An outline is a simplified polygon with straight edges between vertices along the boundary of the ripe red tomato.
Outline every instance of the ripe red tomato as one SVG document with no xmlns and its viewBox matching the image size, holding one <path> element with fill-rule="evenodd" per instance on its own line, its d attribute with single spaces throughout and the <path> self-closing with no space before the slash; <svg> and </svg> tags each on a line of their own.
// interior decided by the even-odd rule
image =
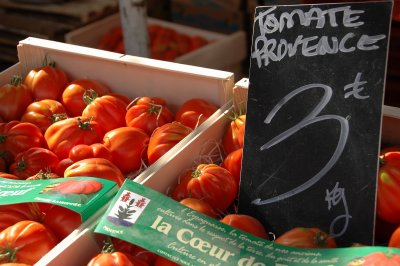
<svg viewBox="0 0 400 266">
<path fill-rule="evenodd" d="M 22 179 L 26 179 L 37 174 L 40 171 L 54 171 L 56 167 L 59 162 L 57 155 L 51 151 L 45 148 L 39 147 L 33 147 L 25 151 L 18 153 L 13 164 L 11 164 L 9 169 L 10 173 L 15 175 Z"/>
<path fill-rule="evenodd" d="M 229 125 L 227 129 L 225 131 L 222 140 L 222 145 L 226 154 L 228 154 L 238 149 L 243 148 L 244 136 L 244 130 L 246 118 L 245 114 L 237 116 L 235 116 L 230 120 L 232 120 Z"/>
<path fill-rule="evenodd" d="M 235 214 L 228 214 L 223 217 L 220 221 L 235 228 L 239 229 L 248 233 L 264 239 L 268 239 L 268 234 L 261 222 L 257 219 L 256 218 L 249 215 L 242 214 L 238 214 L 234 213 Z"/>
<path fill-rule="evenodd" d="M 57 238 L 61 241 L 70 234 L 81 225 L 82 221 L 79 213 L 76 212 L 62 206 L 52 205 L 46 213 L 44 219 L 43 224 L 54 233 Z"/>
<path fill-rule="evenodd" d="M 70 150 L 69 154 L 69 158 L 74 162 L 76 162 L 80 160 L 91 158 L 103 158 L 113 162 L 113 160 L 111 152 L 104 144 L 100 143 L 95 143 L 90 145 L 84 144 L 79 144 L 75 146 Z"/>
<path fill-rule="evenodd" d="M 312 228 L 296 227 L 287 231 L 274 240 L 275 243 L 287 246 L 302 248 L 333 248 L 337 247 L 335 239 L 325 232 L 318 228 Z"/>
<path fill-rule="evenodd" d="M 125 116 L 127 112 L 126 109 L 127 105 L 124 101 L 117 97 L 112 95 L 97 96 L 97 93 L 91 90 L 84 93 L 85 101 L 87 105 L 82 113 L 82 118 L 90 119 L 101 124 L 105 132 L 109 131 L 116 128 L 125 126 Z"/>
<path fill-rule="evenodd" d="M 400 227 L 399 225 L 395 231 L 394 229 L 394 231 L 391 235 L 390 239 L 389 240 L 388 246 L 391 247 L 400 248 Z"/>
<path fill-rule="evenodd" d="M 133 264 L 129 258 L 125 253 L 117 251 L 113 251 L 115 252 L 102 252 L 98 254 L 90 260 L 87 266 L 100 266 L 104 265 L 123 266 L 134 266 L 139 264 Z"/>
<path fill-rule="evenodd" d="M 4 172 L 0 172 L 0 178 L 10 179 L 19 180 L 20 180 L 18 176 L 14 175 Z"/>
<path fill-rule="evenodd" d="M 206 100 L 202 99 L 195 98 L 187 101 L 182 104 L 175 115 L 175 120 L 193 129 L 201 124 L 209 117 L 217 111 L 218 107 Z"/>
<path fill-rule="evenodd" d="M 378 176 L 377 201 L 377 215 L 383 220 L 393 224 L 400 224 L 400 205 L 397 203 L 400 202 L 400 152 L 389 152 L 380 156 L 380 166 Z"/>
<path fill-rule="evenodd" d="M 68 118 L 57 122 L 51 125 L 46 131 L 44 137 L 50 150 L 54 152 L 58 156 L 60 160 L 67 158 L 71 149 L 75 146 L 79 144 L 88 144 L 88 145 L 101 142 L 104 132 L 102 126 L 98 123 L 89 119 L 84 119 L 80 117 L 74 117 L 72 118 Z"/>
<path fill-rule="evenodd" d="M 214 164 L 200 164 L 192 173 L 192 177 L 187 185 L 187 194 L 194 198 L 202 199 L 210 204 L 217 212 L 222 213 L 233 203 L 237 196 L 238 186 L 229 171 L 222 167 Z"/>
<path fill-rule="evenodd" d="M 72 117 L 77 116 L 81 116 L 83 111 L 87 105 L 84 100 L 84 93 L 91 89 L 96 92 L 97 96 L 102 96 L 111 92 L 110 88 L 103 84 L 95 80 L 85 79 L 78 79 L 80 80 L 75 80 L 70 83 L 64 90 L 62 95 L 61 102 L 67 110 L 69 116 Z"/>
<path fill-rule="evenodd" d="M 118 186 L 121 186 L 125 178 L 123 174 L 119 168 L 114 164 L 108 160 L 103 158 L 88 158 L 90 159 L 85 159 L 74 163 L 68 167 L 66 169 L 64 173 L 64 177 L 70 177 L 83 176 L 96 177 L 105 179 L 116 182 Z"/>
<path fill-rule="evenodd" d="M 14 120 L 19 120 L 25 111 L 28 105 L 34 101 L 33 96 L 31 90 L 27 86 L 22 83 L 22 76 L 14 76 L 9 84 L 2 85 L 0 88 L 0 115 L 3 120 L 7 122 Z"/>
<path fill-rule="evenodd" d="M 29 105 L 21 118 L 21 122 L 29 122 L 38 126 L 41 130 L 43 134 L 44 134 L 48 127 L 52 124 L 60 120 L 66 119 L 67 117 L 66 111 L 63 105 L 59 102 L 55 100 L 47 99 L 42 100 L 34 102 Z"/>
<path fill-rule="evenodd" d="M 180 203 L 194 210 L 204 214 L 212 218 L 217 218 L 218 215 L 209 203 L 201 199 L 194 198 L 188 197 L 190 198 L 185 198 L 180 201 Z"/>
<path fill-rule="evenodd" d="M 223 161 L 221 165 L 222 167 L 226 169 L 231 173 L 238 185 L 240 181 L 241 167 L 242 160 L 243 148 L 240 148 L 228 154 Z"/>
<path fill-rule="evenodd" d="M 149 141 L 149 136 L 142 130 L 137 128 L 127 127 L 121 127 L 115 129 L 108 132 L 104 135 L 103 142 L 104 146 L 108 148 L 111 152 L 112 156 L 116 166 L 125 174 L 127 174 L 139 170 L 145 161 L 147 148 Z"/>
<path fill-rule="evenodd" d="M 192 179 L 192 170 L 189 170 L 184 173 L 178 178 L 178 183 L 174 189 L 172 190 L 171 197 L 172 198 L 177 201 L 180 201 L 191 196 L 188 194 L 187 187 L 188 182 Z"/>
<path fill-rule="evenodd" d="M 192 132 L 191 128 L 186 126 L 179 122 L 174 121 L 170 123 L 164 124 L 163 126 L 159 127 L 155 130 L 150 138 L 147 154 L 149 164 L 153 164 L 156 161 L 173 147 L 179 142 Z"/>
<path fill-rule="evenodd" d="M 131 255 L 134 259 L 138 259 L 150 265 L 153 265 L 157 255 L 154 253 L 141 247 L 126 241 L 116 238 L 112 238 L 111 240 L 114 247 L 115 251 L 123 252 L 123 253 Z"/>
<path fill-rule="evenodd" d="M 40 129 L 35 125 L 31 123 L 25 122 L 21 122 L 14 120 L 7 123 L 0 123 L 0 151 L 5 153 L 4 157 L 8 163 L 12 163 L 15 157 L 19 153 L 27 150 L 32 147 L 45 147 L 45 140 L 43 135 Z"/>
<path fill-rule="evenodd" d="M 42 222 L 44 217 L 38 206 L 34 203 L 17 203 L 19 204 L 0 205 L 0 232 L 10 226 L 11 226 L 20 221 L 27 220 Z"/>
<path fill-rule="evenodd" d="M 42 224 L 35 221 L 24 220 L 26 221 L 21 221 L 7 228 L 0 233 L 0 254 L 5 255 L 0 258 L 0 263 L 14 262 L 17 263 L 24 263 L 33 265 L 38 261 L 53 248 L 55 247 L 58 241 L 54 234 Z"/>
<path fill-rule="evenodd" d="M 160 100 L 164 104 L 157 103 L 159 98 L 153 99 L 146 97 L 142 97 L 142 99 L 139 99 L 134 105 L 130 106 L 127 112 L 125 117 L 125 121 L 127 126 L 140 128 L 144 130 L 150 137 L 156 128 L 161 126 L 174 120 L 174 116 L 173 114 L 166 105 L 164 100 Z"/>
<path fill-rule="evenodd" d="M 24 84 L 31 90 L 34 96 L 35 101 L 39 101 L 45 99 L 60 100 L 62 94 L 69 81 L 67 75 L 61 68 L 55 67 L 55 63 L 51 63 L 47 65 L 30 70 L 24 80 Z"/>
<path fill-rule="evenodd" d="M 74 163 L 70 158 L 66 158 L 61 160 L 60 160 L 54 171 L 54 173 L 60 176 L 60 177 L 64 177 L 64 173 L 66 168 Z"/>
</svg>

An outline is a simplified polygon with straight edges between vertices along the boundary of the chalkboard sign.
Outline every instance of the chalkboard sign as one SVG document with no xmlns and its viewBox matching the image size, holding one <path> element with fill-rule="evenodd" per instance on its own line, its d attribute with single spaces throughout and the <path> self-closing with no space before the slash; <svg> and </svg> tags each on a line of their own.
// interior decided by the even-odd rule
<svg viewBox="0 0 400 266">
<path fill-rule="evenodd" d="M 239 199 L 239 212 L 252 214 L 261 220 L 277 236 L 294 227 L 318 227 L 335 237 L 339 245 L 344 246 L 354 242 L 369 244 L 373 243 L 377 175 L 382 109 L 392 5 L 391 1 L 305 5 L 269 6 L 257 7 L 255 13 L 251 53 L 245 139 Z"/>
</svg>

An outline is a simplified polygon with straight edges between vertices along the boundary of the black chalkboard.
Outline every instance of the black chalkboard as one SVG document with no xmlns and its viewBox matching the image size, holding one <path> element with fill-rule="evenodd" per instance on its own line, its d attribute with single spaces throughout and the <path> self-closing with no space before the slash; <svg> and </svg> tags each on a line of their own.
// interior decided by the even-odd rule
<svg viewBox="0 0 400 266">
<path fill-rule="evenodd" d="M 277 236 L 293 227 L 318 227 L 336 237 L 338 244 L 344 246 L 354 242 L 373 244 L 376 184 L 383 98 L 392 5 L 391 1 L 309 5 L 265 6 L 256 8 L 252 40 L 245 138 L 239 198 L 239 212 L 251 214 L 258 218 Z"/>
</svg>

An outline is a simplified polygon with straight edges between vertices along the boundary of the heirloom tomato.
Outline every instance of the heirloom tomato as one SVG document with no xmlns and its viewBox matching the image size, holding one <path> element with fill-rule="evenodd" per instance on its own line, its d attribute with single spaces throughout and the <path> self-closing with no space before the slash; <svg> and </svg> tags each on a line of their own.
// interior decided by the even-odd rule
<svg viewBox="0 0 400 266">
<path fill-rule="evenodd" d="M 59 162 L 57 155 L 51 151 L 45 148 L 39 147 L 33 147 L 25 151 L 18 153 L 15 159 L 14 163 L 11 164 L 9 169 L 10 173 L 16 175 L 21 179 L 25 179 L 36 174 L 40 171 L 54 171 L 56 167 Z"/>
<path fill-rule="evenodd" d="M 126 125 L 131 127 L 135 127 L 143 129 L 150 137 L 156 128 L 161 126 L 174 120 L 174 116 L 173 114 L 166 105 L 164 100 L 153 99 L 148 97 L 141 97 L 134 105 L 130 105 L 125 117 Z M 156 103 L 160 101 L 162 103 Z"/>
<path fill-rule="evenodd" d="M 209 117 L 214 113 L 215 113 L 218 107 L 206 100 L 202 99 L 195 98 L 187 101 L 182 104 L 179 108 L 175 115 L 175 120 L 193 129 L 197 127 L 205 121 Z"/>
<path fill-rule="evenodd" d="M 380 166 L 378 174 L 377 202 L 377 215 L 383 220 L 393 224 L 400 224 L 400 157 L 400 152 L 388 152 L 380 156 Z"/>
<path fill-rule="evenodd" d="M 10 174 L 11 173 L 4 172 L 0 172 L 0 178 L 1 178 L 9 179 L 20 180 L 20 178 L 18 176 Z"/>
<path fill-rule="evenodd" d="M 52 124 L 60 120 L 66 119 L 67 117 L 66 111 L 63 105 L 59 102 L 55 100 L 49 99 L 45 99 L 43 100 L 31 103 L 27 108 L 25 112 L 21 118 L 21 122 L 29 122 L 38 126 L 41 130 L 43 134 L 44 134 L 48 127 Z"/>
<path fill-rule="evenodd" d="M 80 80 L 75 80 L 70 83 L 64 90 L 62 95 L 61 102 L 67 110 L 69 116 L 73 117 L 76 116 L 81 116 L 83 111 L 86 106 L 84 99 L 84 93 L 91 90 L 95 92 L 98 96 L 102 96 L 111 92 L 111 91 L 107 86 L 103 84 L 98 81 L 89 79 L 78 79 Z"/>
<path fill-rule="evenodd" d="M 287 246 L 302 248 L 333 248 L 337 247 L 335 239 L 325 232 L 318 228 L 295 227 L 287 231 L 274 240 L 275 243 Z"/>
<path fill-rule="evenodd" d="M 219 213 L 223 212 L 233 203 L 237 196 L 238 186 L 229 171 L 222 167 L 214 164 L 199 164 L 192 173 L 192 177 L 187 184 L 187 194 L 191 197 L 201 199 L 207 202 Z"/>
<path fill-rule="evenodd" d="M 393 232 L 391 235 L 390 239 L 389 240 L 388 246 L 391 247 L 400 248 L 400 226 L 398 226 Z"/>
<path fill-rule="evenodd" d="M 127 104 L 119 98 L 111 95 L 97 96 L 97 93 L 91 90 L 84 93 L 84 100 L 87 105 L 82 113 L 82 118 L 90 119 L 97 122 L 103 126 L 105 132 L 109 131 L 116 128 L 125 126 L 125 117 Z"/>
<path fill-rule="evenodd" d="M 114 164 L 108 160 L 103 158 L 91 158 L 87 159 L 84 159 L 76 162 L 66 168 L 64 173 L 64 177 L 68 177 L 85 176 L 101 178 L 116 182 L 118 186 L 121 186 L 125 178 L 123 174 L 119 168 Z"/>
<path fill-rule="evenodd" d="M 82 222 L 80 214 L 67 208 L 60 206 L 52 205 L 45 214 L 43 224 L 50 230 L 51 230 L 60 242 L 62 240 L 70 234 L 81 225 Z"/>
<path fill-rule="evenodd" d="M 39 101 L 45 99 L 60 100 L 61 96 L 69 81 L 66 73 L 60 68 L 56 67 L 54 63 L 49 63 L 44 66 L 40 67 L 30 70 L 24 80 L 24 84 L 32 91 L 35 101 Z"/>
<path fill-rule="evenodd" d="M 185 198 L 180 201 L 180 203 L 194 210 L 204 214 L 212 218 L 217 218 L 218 215 L 208 202 L 205 201 L 201 199 L 194 198 L 188 197 L 190 198 Z"/>
<path fill-rule="evenodd" d="M 222 140 L 222 145 L 226 154 L 228 154 L 238 149 L 243 148 L 244 138 L 244 129 L 245 127 L 246 115 L 244 114 L 236 116 L 232 117 L 231 116 L 231 121 L 228 127 L 225 131 Z"/>
<path fill-rule="evenodd" d="M 51 125 L 46 131 L 44 136 L 48 146 L 50 150 L 54 152 L 58 156 L 60 160 L 67 158 L 71 149 L 75 146 L 79 144 L 87 144 L 100 143 L 104 134 L 104 130 L 100 124 L 96 122 L 89 119 L 84 119 L 80 117 L 74 117 L 72 118 L 68 118 L 57 122 Z"/>
<path fill-rule="evenodd" d="M 7 122 L 14 120 L 19 120 L 25 111 L 28 105 L 34 101 L 32 93 L 30 89 L 22 83 L 22 76 L 14 76 L 10 82 L 10 83 L 0 86 L 0 115 L 3 120 Z"/>
<path fill-rule="evenodd" d="M 115 129 L 108 132 L 104 135 L 103 142 L 104 146 L 108 148 L 111 152 L 115 165 L 125 174 L 131 173 L 140 169 L 146 159 L 146 154 L 147 148 L 149 141 L 149 136 L 142 130 L 137 128 L 127 127 L 121 127 Z"/>
<path fill-rule="evenodd" d="M 0 234 L 0 263 L 6 263 L 10 262 L 31 264 L 32 265 L 39 261 L 43 256 L 56 246 L 59 241 L 57 239 L 55 235 L 42 224 L 35 221 L 25 220 L 26 221 L 21 221 L 3 230 Z"/>
<path fill-rule="evenodd" d="M 84 144 L 79 144 L 75 146 L 70 150 L 69 154 L 69 158 L 74 162 L 76 162 L 83 159 L 94 158 L 103 158 L 113 162 L 111 151 L 103 144 L 101 143 L 95 143 L 90 145 Z"/>
<path fill-rule="evenodd" d="M 155 259 L 156 259 L 157 255 L 154 253 L 141 247 L 126 241 L 117 238 L 113 238 L 111 239 L 115 249 L 115 251 L 123 252 L 123 253 L 131 255 L 131 257 L 133 257 L 149 264 L 149 265 L 153 265 Z"/>
<path fill-rule="evenodd" d="M 153 133 L 150 138 L 149 145 L 147 153 L 149 164 L 153 164 L 156 161 L 163 155 L 167 152 L 179 142 L 192 132 L 191 128 L 186 126 L 179 122 L 174 121 L 170 123 L 165 124 L 162 126 L 157 128 Z"/>
<path fill-rule="evenodd" d="M 228 154 L 223 161 L 221 165 L 222 167 L 226 169 L 231 173 L 238 185 L 239 185 L 240 180 L 241 168 L 242 158 L 243 148 L 240 148 Z"/>
<path fill-rule="evenodd" d="M 74 163 L 70 158 L 66 158 L 61 160 L 60 160 L 56 167 L 55 171 L 54 169 L 55 174 L 59 175 L 60 177 L 64 177 L 64 173 L 66 168 Z"/>
<path fill-rule="evenodd" d="M 223 217 L 220 221 L 221 222 L 256 236 L 264 239 L 268 239 L 268 234 L 261 222 L 259 220 L 252 216 L 244 214 L 238 214 L 234 213 L 232 214 L 228 214 Z"/>
<path fill-rule="evenodd" d="M 44 219 L 43 214 L 36 203 L 19 203 L 17 204 L 0 205 L 0 232 L 6 228 L 20 221 L 27 220 L 35 221 L 40 222 Z"/>
<path fill-rule="evenodd" d="M 44 137 L 40 129 L 35 125 L 31 123 L 25 122 L 21 122 L 14 120 L 7 123 L 0 123 L 0 152 L 2 152 L 5 157 L 4 157 L 8 163 L 12 163 L 16 155 L 21 152 L 25 151 L 32 147 L 45 147 L 46 145 Z"/>
<path fill-rule="evenodd" d="M 172 190 L 171 197 L 172 198 L 177 201 L 180 201 L 191 196 L 188 194 L 187 187 L 188 182 L 192 179 L 192 170 L 189 170 L 180 175 L 178 179 L 178 183 L 174 189 Z"/>
</svg>

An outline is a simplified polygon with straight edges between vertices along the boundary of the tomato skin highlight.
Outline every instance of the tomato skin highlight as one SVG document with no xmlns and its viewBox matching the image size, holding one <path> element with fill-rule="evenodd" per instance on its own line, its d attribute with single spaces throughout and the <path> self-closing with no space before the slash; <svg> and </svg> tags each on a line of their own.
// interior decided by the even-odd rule
<svg viewBox="0 0 400 266">
<path fill-rule="evenodd" d="M 236 214 L 232 213 L 234 214 L 228 214 L 223 217 L 220 221 L 221 222 L 242 230 L 248 233 L 264 239 L 268 239 L 268 234 L 261 222 L 255 218 L 251 216 L 243 214 Z"/>
<path fill-rule="evenodd" d="M 231 173 L 235 180 L 238 185 L 239 185 L 240 181 L 241 170 L 241 166 L 243 153 L 243 148 L 240 148 L 228 154 L 224 159 L 221 165 L 222 167 L 226 169 Z"/>
<path fill-rule="evenodd" d="M 400 152 L 394 152 L 388 152 L 380 156 L 380 166 L 378 174 L 377 202 L 377 213 L 378 217 L 387 222 L 393 224 L 400 224 L 400 205 L 398 204 L 400 201 Z"/>
<path fill-rule="evenodd" d="M 55 246 L 59 242 L 54 234 L 42 224 L 35 221 L 25 220 L 13 225 L 0 232 L 0 253 L 4 254 L 10 249 L 16 253 L 9 257 L 7 256 L 0 258 L 0 263 L 14 262 L 17 263 L 24 263 L 33 265 L 38 261 Z"/>
<path fill-rule="evenodd" d="M 244 140 L 244 132 L 245 128 L 246 116 L 244 113 L 243 115 L 236 116 L 230 119 L 232 120 L 230 123 L 228 127 L 225 131 L 222 140 L 222 145 L 226 154 L 228 154 L 238 149 L 243 148 Z"/>
<path fill-rule="evenodd" d="M 187 184 L 187 195 L 196 198 L 201 199 L 209 203 L 218 213 L 222 213 L 233 203 L 237 196 L 238 191 L 238 187 L 234 179 L 228 170 L 225 169 L 220 166 L 213 164 L 199 164 L 192 173 L 192 177 Z"/>
<path fill-rule="evenodd" d="M 175 115 L 175 120 L 193 129 L 202 124 L 204 121 L 218 110 L 218 107 L 206 100 L 197 98 L 193 98 L 188 100 L 181 105 Z"/>
<path fill-rule="evenodd" d="M 39 101 L 45 99 L 60 100 L 63 92 L 69 81 L 66 73 L 61 69 L 50 65 L 41 67 L 30 70 L 24 80 L 24 84 L 32 91 L 35 101 Z"/>
</svg>

